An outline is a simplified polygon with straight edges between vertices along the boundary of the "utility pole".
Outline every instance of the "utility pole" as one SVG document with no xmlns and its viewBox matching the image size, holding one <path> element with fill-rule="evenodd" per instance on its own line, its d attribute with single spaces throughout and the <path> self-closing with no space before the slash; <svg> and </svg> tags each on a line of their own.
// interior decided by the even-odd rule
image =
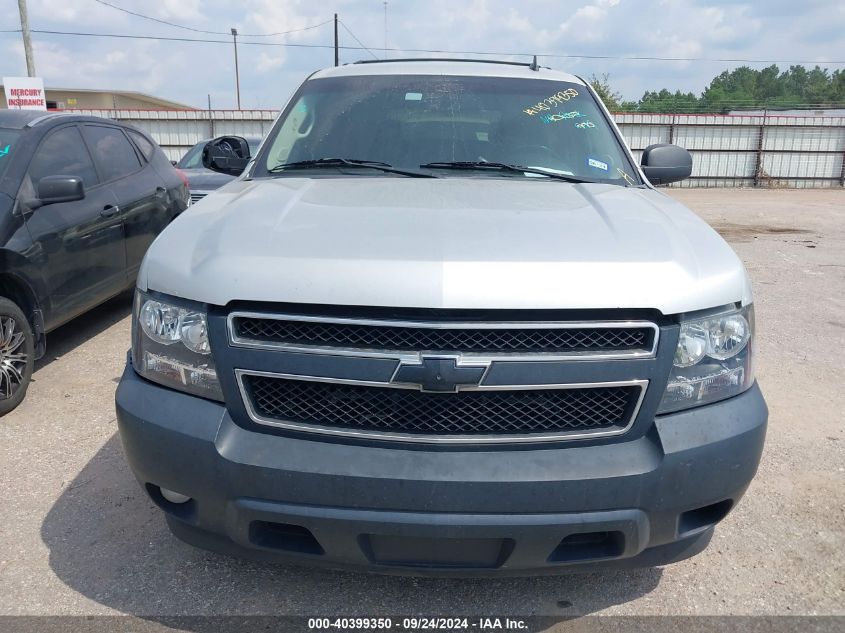
<svg viewBox="0 0 845 633">
<path fill-rule="evenodd" d="M 237 109 L 240 110 L 241 108 L 240 90 L 239 81 L 239 67 L 238 62 L 237 39 L 238 32 L 236 28 L 231 28 L 231 33 L 233 37 L 234 50 L 235 70 L 236 80 L 237 102 Z"/>
<path fill-rule="evenodd" d="M 19 11 L 24 48 L 28 77 L 36 77 L 36 72 L 33 54 L 27 10 L 26 0 L 18 0 Z"/>
<path fill-rule="evenodd" d="M 334 66 L 339 66 L 339 51 L 338 28 L 338 16 L 336 12 L 334 15 Z"/>
<path fill-rule="evenodd" d="M 388 4 L 387 0 L 384 0 L 384 41 L 383 58 L 386 60 L 387 56 L 388 18 L 387 14 Z"/>
</svg>

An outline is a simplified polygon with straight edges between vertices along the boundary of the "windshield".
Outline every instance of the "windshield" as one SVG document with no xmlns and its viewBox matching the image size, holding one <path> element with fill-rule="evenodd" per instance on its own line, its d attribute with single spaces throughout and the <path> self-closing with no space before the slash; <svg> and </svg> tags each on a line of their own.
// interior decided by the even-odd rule
<svg viewBox="0 0 845 633">
<path fill-rule="evenodd" d="M 587 180 L 617 184 L 640 184 L 637 175 L 599 106 L 583 84 L 537 79 L 419 75 L 386 75 L 318 79 L 305 82 L 272 132 L 254 176 L 268 175 L 280 164 L 331 158 L 377 161 L 402 169 L 424 171 L 443 177 L 544 177 L 540 175 L 463 165 L 463 169 L 429 163 L 498 163 L 545 169 Z M 348 174 L 366 176 L 389 176 L 371 169 L 346 170 L 342 165 L 334 167 Z M 301 170 L 277 170 L 275 176 L 303 175 Z"/>
<path fill-rule="evenodd" d="M 0 177 L 3 176 L 8 166 L 13 159 L 15 149 L 15 145 L 20 135 L 19 131 L 15 130 L 0 128 Z"/>
<path fill-rule="evenodd" d="M 179 161 L 176 166 L 181 169 L 198 169 L 203 168 L 202 161 L 202 151 L 208 140 L 203 140 L 192 147 Z M 260 139 L 250 138 L 246 139 L 249 146 L 251 155 L 254 155 L 260 143 Z"/>
</svg>

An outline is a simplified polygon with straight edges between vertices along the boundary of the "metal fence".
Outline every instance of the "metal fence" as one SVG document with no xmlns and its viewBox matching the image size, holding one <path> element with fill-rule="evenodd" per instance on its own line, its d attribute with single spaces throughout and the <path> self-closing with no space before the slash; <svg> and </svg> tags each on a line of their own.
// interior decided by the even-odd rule
<svg viewBox="0 0 845 633">
<path fill-rule="evenodd" d="M 693 154 L 693 170 L 691 178 L 676 185 L 690 187 L 845 187 L 845 117 L 804 117 L 761 115 L 698 115 L 621 113 L 614 115 L 621 131 L 638 160 L 643 149 L 652 143 L 674 143 L 688 149 Z"/>
<path fill-rule="evenodd" d="M 195 144 L 200 141 L 222 135 L 233 135 L 263 137 L 270 129 L 278 113 L 278 111 L 260 110 L 94 110 L 73 110 L 73 112 L 115 119 L 128 123 L 149 133 L 171 160 L 178 160 Z"/>
<path fill-rule="evenodd" d="M 845 117 L 784 116 L 768 115 L 705 115 L 620 113 L 613 116 L 638 160 L 643 149 L 653 143 L 674 143 L 689 149 L 693 155 L 693 177 L 675 185 L 685 187 L 845 187 Z M 149 132 L 171 159 L 177 160 L 197 141 L 224 134 L 263 136 L 271 126 L 278 112 L 263 110 L 162 111 L 125 110 L 94 110 L 86 113 L 125 121 Z"/>
</svg>

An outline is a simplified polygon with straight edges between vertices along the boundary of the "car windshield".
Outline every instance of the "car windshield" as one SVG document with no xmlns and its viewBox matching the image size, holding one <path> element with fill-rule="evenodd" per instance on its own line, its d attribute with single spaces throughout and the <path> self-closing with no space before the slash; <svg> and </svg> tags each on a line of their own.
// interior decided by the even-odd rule
<svg viewBox="0 0 845 633">
<path fill-rule="evenodd" d="M 203 167 L 202 162 L 202 150 L 208 141 L 204 140 L 194 145 L 179 161 L 176 166 L 181 169 L 199 169 Z M 254 155 L 260 144 L 260 139 L 248 138 L 247 141 L 250 148 L 251 155 Z"/>
<path fill-rule="evenodd" d="M 8 166 L 13 160 L 15 145 L 20 135 L 18 130 L 0 128 L 0 177 L 3 176 Z"/>
<path fill-rule="evenodd" d="M 380 75 L 317 79 L 305 82 L 279 120 L 253 175 L 302 176 L 305 170 L 319 171 L 314 165 L 290 169 L 278 169 L 279 165 L 332 158 L 380 162 L 400 169 L 421 171 L 443 177 L 545 178 L 539 170 L 570 176 L 574 179 L 625 185 L 640 185 L 636 172 L 598 104 L 583 84 L 543 79 L 425 75 Z M 346 169 L 341 163 L 328 170 L 324 163 L 319 170 L 320 175 L 335 175 L 392 177 L 389 173 L 372 169 Z M 535 168 L 532 174 L 510 169 L 513 165 Z"/>
</svg>

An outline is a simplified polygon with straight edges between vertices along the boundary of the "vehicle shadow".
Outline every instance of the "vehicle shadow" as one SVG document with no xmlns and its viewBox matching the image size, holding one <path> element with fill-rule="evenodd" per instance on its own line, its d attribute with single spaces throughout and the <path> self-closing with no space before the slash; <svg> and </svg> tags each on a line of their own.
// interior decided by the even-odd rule
<svg viewBox="0 0 845 633">
<path fill-rule="evenodd" d="M 484 615 L 550 616 L 561 620 L 591 613 L 641 597 L 657 587 L 663 571 L 656 569 L 526 578 L 459 579 L 397 577 L 250 562 L 202 551 L 179 542 L 170 534 L 158 509 L 148 500 L 127 466 L 117 433 L 107 441 L 53 505 L 42 524 L 41 537 L 49 549 L 49 564 L 60 580 L 79 593 L 112 609 L 163 624 L 175 616 L 290 615 Z M 180 619 L 176 627 L 192 629 L 193 618 Z"/>
<path fill-rule="evenodd" d="M 35 362 L 34 372 L 41 370 L 95 336 L 123 319 L 130 314 L 134 290 L 127 290 L 54 330 L 47 335 L 47 347 L 45 356 Z"/>
</svg>

